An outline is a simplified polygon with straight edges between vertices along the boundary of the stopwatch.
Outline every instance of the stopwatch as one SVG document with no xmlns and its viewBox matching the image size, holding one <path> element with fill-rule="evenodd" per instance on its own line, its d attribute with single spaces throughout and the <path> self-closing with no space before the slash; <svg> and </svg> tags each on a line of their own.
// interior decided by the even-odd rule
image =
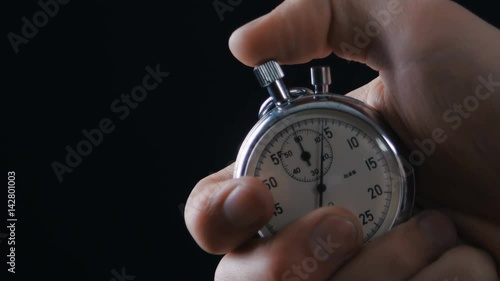
<svg viewBox="0 0 500 281">
<path fill-rule="evenodd" d="M 411 217 L 414 204 L 415 192 L 414 169 L 403 160 L 406 150 L 380 113 L 370 106 L 356 99 L 343 95 L 329 92 L 331 81 L 330 67 L 326 66 L 312 66 L 310 70 L 312 89 L 305 87 L 287 88 L 283 80 L 284 74 L 280 65 L 273 59 L 253 68 L 254 73 L 259 83 L 270 95 L 260 108 L 259 119 L 243 140 L 236 158 L 233 177 L 251 176 L 259 178 L 272 194 L 274 201 L 274 215 L 258 232 L 261 237 L 271 236 L 288 224 L 317 208 L 332 206 L 339 206 L 347 209 L 358 217 L 363 228 L 364 242 L 367 243 Z"/>
</svg>

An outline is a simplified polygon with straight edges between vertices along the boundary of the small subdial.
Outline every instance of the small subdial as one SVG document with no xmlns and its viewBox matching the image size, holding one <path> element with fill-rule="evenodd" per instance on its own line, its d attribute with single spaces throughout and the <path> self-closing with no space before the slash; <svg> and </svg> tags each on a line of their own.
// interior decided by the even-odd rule
<svg viewBox="0 0 500 281">
<path fill-rule="evenodd" d="M 287 136 L 283 143 L 279 156 L 280 156 L 282 165 L 287 174 L 294 179 L 303 182 L 310 182 L 318 180 L 320 176 L 321 161 L 323 161 L 323 174 L 327 173 L 331 166 L 333 161 L 333 153 L 332 148 L 327 138 L 322 134 L 314 130 L 308 129 L 294 131 L 294 132 Z M 322 137 L 323 139 L 323 154 L 321 154 Z"/>
</svg>

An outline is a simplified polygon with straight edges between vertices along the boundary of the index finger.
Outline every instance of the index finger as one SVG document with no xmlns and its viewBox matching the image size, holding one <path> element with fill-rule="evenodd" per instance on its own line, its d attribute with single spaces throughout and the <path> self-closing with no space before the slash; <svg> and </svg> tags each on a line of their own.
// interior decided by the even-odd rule
<svg viewBox="0 0 500 281">
<path fill-rule="evenodd" d="M 378 71 L 390 70 L 394 66 L 404 65 L 414 59 L 421 59 L 426 55 L 435 53 L 435 46 L 447 47 L 446 42 L 460 40 L 476 40 L 477 29 L 472 27 L 484 27 L 485 22 L 453 1 L 437 0 L 286 0 L 269 13 L 258 18 L 236 30 L 229 39 L 229 47 L 234 56 L 243 63 L 249 66 L 257 66 L 271 59 L 276 60 L 281 64 L 298 64 L 325 57 L 333 53 L 342 58 L 363 63 Z M 458 37 L 453 33 L 459 26 L 465 31 Z"/>
<path fill-rule="evenodd" d="M 398 15 L 402 14 L 404 0 L 286 0 L 271 12 L 241 27 L 232 34 L 229 41 L 229 46 L 234 55 L 243 63 L 254 67 L 272 58 L 283 64 L 291 64 L 304 63 L 313 59 L 326 57 L 333 52 L 344 58 L 370 64 L 373 67 L 378 68 L 377 64 L 370 54 L 377 52 L 379 57 L 386 56 L 380 51 L 385 52 L 383 37 L 388 33 L 389 25 L 382 28 L 375 20 L 368 28 L 374 36 L 366 35 L 364 28 L 373 18 L 374 11 L 384 11 L 378 13 L 388 21 L 396 21 Z M 397 38 L 389 38 L 393 41 Z"/>
</svg>

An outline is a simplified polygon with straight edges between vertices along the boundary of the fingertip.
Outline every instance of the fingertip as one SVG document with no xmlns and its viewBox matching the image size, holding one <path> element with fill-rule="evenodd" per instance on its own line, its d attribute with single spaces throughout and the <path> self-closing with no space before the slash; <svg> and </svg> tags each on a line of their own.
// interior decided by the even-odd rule
<svg viewBox="0 0 500 281">
<path fill-rule="evenodd" d="M 251 67 L 255 67 L 262 63 L 267 59 L 274 59 L 272 58 L 265 58 L 267 55 L 267 51 L 262 44 L 261 44 L 255 42 L 260 42 L 263 40 L 258 38 L 258 33 L 256 38 L 256 33 L 251 31 L 255 30 L 254 26 L 258 24 L 262 20 L 262 16 L 240 27 L 233 32 L 230 36 L 228 41 L 228 45 L 231 52 L 235 58 L 245 65 Z"/>
<path fill-rule="evenodd" d="M 450 218 L 443 213 L 436 210 L 425 210 L 418 214 L 415 218 L 420 229 L 427 237 L 428 239 L 433 245 L 438 252 L 444 252 L 457 244 L 458 235 L 457 234 L 457 230 L 454 224 Z"/>
<path fill-rule="evenodd" d="M 350 211 L 344 207 L 332 206 L 327 206 L 318 208 L 279 230 L 277 234 L 279 236 L 292 236 L 296 232 L 310 231 L 314 241 L 318 237 L 323 238 L 331 234 L 340 238 L 344 241 L 349 241 L 349 243 L 344 243 L 354 249 L 362 244 L 364 239 L 364 235 L 362 226 L 358 218 Z"/>
<path fill-rule="evenodd" d="M 319 1 L 312 5 L 308 0 L 293 0 L 283 2 L 270 12 L 240 27 L 231 34 L 228 42 L 230 51 L 239 61 L 248 66 L 254 67 L 272 59 L 281 64 L 297 64 L 306 63 L 314 59 L 326 57 L 331 54 L 332 50 L 327 41 L 330 22 L 330 5 L 328 1 Z"/>
<path fill-rule="evenodd" d="M 252 177 L 245 177 L 243 178 L 235 179 L 233 185 L 237 185 L 228 195 L 224 201 L 223 207 L 224 215 L 233 226 L 242 228 L 255 227 L 259 227 L 266 223 L 270 219 L 273 212 L 273 200 L 272 195 L 261 181 Z"/>
<path fill-rule="evenodd" d="M 193 193 L 188 200 L 186 207 L 185 215 L 186 225 L 193 238 L 204 251 L 214 254 L 223 254 L 228 252 L 255 235 L 258 231 L 269 219 L 272 214 L 273 201 L 272 195 L 261 181 L 250 177 L 232 179 L 222 182 L 216 182 L 208 184 L 202 184 L 196 187 L 198 191 Z"/>
<path fill-rule="evenodd" d="M 356 240 L 358 244 L 362 244 L 364 240 L 364 235 L 363 228 L 360 221 L 358 217 L 354 215 L 351 211 L 344 207 L 338 206 L 327 206 L 329 207 L 324 207 L 325 210 L 328 214 L 336 216 L 341 217 L 350 222 L 351 223 L 353 228 L 354 228 Z"/>
<path fill-rule="evenodd" d="M 242 59 L 241 53 L 243 48 L 245 47 L 245 45 L 243 41 L 241 27 L 237 29 L 230 35 L 228 42 L 228 45 L 229 49 L 233 55 L 235 57 L 241 62 L 246 65 L 248 66 L 252 66 L 254 65 L 250 65 L 245 61 L 247 60 Z"/>
</svg>

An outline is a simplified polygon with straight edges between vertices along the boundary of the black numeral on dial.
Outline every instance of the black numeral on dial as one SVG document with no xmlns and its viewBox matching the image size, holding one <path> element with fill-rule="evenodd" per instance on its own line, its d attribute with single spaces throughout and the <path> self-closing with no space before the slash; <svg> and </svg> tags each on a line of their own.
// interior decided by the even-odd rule
<svg viewBox="0 0 500 281">
<path fill-rule="evenodd" d="M 367 192 L 371 194 L 371 199 L 374 199 L 383 194 L 383 192 L 382 188 L 378 185 L 374 185 L 374 187 L 369 187 L 367 191 Z"/>
<path fill-rule="evenodd" d="M 277 216 L 283 213 L 283 208 L 281 207 L 279 202 L 277 203 L 275 203 L 275 207 L 274 216 Z"/>
<path fill-rule="evenodd" d="M 374 216 L 371 214 L 371 210 L 368 210 L 363 213 L 359 214 L 359 217 L 363 225 L 365 225 L 374 220 Z"/>
<path fill-rule="evenodd" d="M 376 168 L 377 168 L 377 163 L 374 159 L 373 157 L 368 158 L 370 159 L 365 160 L 365 163 L 368 168 L 370 171 Z"/>
<path fill-rule="evenodd" d="M 267 185 L 269 189 L 276 188 L 278 185 L 277 180 L 273 177 L 269 177 L 271 178 L 265 179 L 264 178 L 263 183 Z"/>
</svg>

